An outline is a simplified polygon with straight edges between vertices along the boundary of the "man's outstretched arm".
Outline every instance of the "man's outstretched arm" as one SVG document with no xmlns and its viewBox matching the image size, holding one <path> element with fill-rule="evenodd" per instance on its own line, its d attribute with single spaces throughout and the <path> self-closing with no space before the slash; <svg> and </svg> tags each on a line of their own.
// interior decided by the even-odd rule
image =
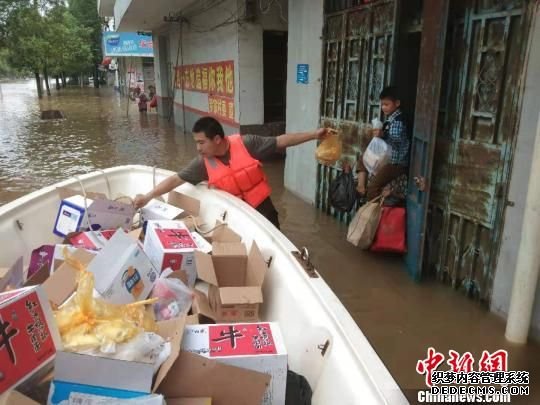
<svg viewBox="0 0 540 405">
<path fill-rule="evenodd" d="M 323 140 L 330 134 L 331 130 L 325 128 L 321 128 L 315 131 L 307 132 L 303 132 L 287 134 L 279 135 L 276 139 L 277 148 L 282 149 L 289 147 L 294 146 L 313 140 Z"/>
<path fill-rule="evenodd" d="M 171 191 L 186 182 L 177 174 L 175 174 L 168 177 L 157 185 L 153 190 L 144 195 L 139 195 L 135 197 L 134 204 L 137 209 L 144 207 L 151 199 L 158 197 Z"/>
</svg>

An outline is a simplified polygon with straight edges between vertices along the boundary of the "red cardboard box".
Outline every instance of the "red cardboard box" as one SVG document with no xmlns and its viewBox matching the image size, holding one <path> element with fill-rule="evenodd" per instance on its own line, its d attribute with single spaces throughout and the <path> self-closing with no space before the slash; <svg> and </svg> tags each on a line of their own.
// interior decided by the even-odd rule
<svg viewBox="0 0 540 405">
<path fill-rule="evenodd" d="M 19 384 L 53 360 L 57 350 L 61 348 L 61 341 L 49 303 L 43 290 L 40 286 L 35 286 L 7 292 L 0 294 L 0 394 Z"/>
</svg>

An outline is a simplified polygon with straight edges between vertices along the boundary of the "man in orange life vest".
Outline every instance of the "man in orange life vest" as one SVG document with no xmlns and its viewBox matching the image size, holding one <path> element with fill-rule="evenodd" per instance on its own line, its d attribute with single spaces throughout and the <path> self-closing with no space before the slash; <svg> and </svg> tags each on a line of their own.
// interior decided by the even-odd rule
<svg viewBox="0 0 540 405">
<path fill-rule="evenodd" d="M 262 169 L 260 161 L 269 157 L 279 149 L 284 149 L 288 147 L 298 145 L 311 140 L 324 139 L 327 135 L 327 130 L 323 128 L 312 132 L 288 134 L 284 134 L 276 137 L 264 137 L 252 135 L 238 135 L 225 136 L 221 124 L 215 119 L 211 117 L 203 117 L 194 124 L 193 133 L 199 155 L 177 174 L 168 177 L 147 194 L 136 196 L 134 205 L 138 208 L 145 206 L 151 199 L 169 192 L 185 182 L 197 184 L 203 181 L 208 181 L 208 185 L 228 192 L 243 200 L 256 209 L 279 229 L 278 214 L 270 198 L 271 190 L 266 177 Z"/>
</svg>

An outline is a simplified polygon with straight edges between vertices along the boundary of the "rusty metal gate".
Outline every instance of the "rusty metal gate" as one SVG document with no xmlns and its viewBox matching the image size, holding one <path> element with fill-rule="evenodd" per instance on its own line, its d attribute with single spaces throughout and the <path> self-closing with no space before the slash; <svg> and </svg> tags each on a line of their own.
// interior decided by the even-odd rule
<svg viewBox="0 0 540 405">
<path fill-rule="evenodd" d="M 358 1 L 328 1 L 326 7 L 324 38 L 324 79 L 322 90 L 321 120 L 323 125 L 342 129 L 344 146 L 342 163 L 345 159 L 352 163 L 356 158 L 360 148 L 360 140 L 362 125 L 380 114 L 379 95 L 384 86 L 390 83 L 393 74 L 394 46 L 398 2 L 391 0 L 381 0 L 362 5 L 354 6 Z M 328 191 L 330 182 L 337 176 L 342 167 L 328 167 L 319 165 L 318 170 L 316 204 L 318 208 L 344 221 L 348 221 L 351 216 L 336 213 L 328 202 Z"/>
<path fill-rule="evenodd" d="M 505 207 L 509 203 L 506 199 L 518 120 L 521 72 L 524 65 L 529 22 L 533 1 L 521 0 L 452 0 L 449 21 L 436 146 L 424 261 L 428 268 L 440 279 L 482 301 L 489 301 L 491 294 Z"/>
</svg>

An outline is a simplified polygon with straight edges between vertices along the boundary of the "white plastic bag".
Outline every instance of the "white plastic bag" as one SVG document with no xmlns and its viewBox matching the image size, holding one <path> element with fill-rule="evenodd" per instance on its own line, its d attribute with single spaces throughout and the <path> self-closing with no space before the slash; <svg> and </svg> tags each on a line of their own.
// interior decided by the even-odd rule
<svg viewBox="0 0 540 405">
<path fill-rule="evenodd" d="M 382 121 L 377 117 L 372 120 L 372 125 L 373 129 L 382 129 L 383 125 Z"/>
<path fill-rule="evenodd" d="M 177 317 L 183 313 L 187 313 L 191 307 L 194 296 L 192 290 L 185 285 L 179 278 L 168 278 L 172 272 L 170 268 L 164 270 L 155 284 L 151 294 L 151 298 L 158 298 L 158 300 L 154 305 L 154 313 L 158 321 L 171 319 Z"/>
<path fill-rule="evenodd" d="M 363 162 L 365 167 L 371 175 L 375 174 L 390 161 L 392 150 L 391 146 L 381 139 L 375 136 L 371 141 L 366 149 L 363 154 Z"/>
</svg>

